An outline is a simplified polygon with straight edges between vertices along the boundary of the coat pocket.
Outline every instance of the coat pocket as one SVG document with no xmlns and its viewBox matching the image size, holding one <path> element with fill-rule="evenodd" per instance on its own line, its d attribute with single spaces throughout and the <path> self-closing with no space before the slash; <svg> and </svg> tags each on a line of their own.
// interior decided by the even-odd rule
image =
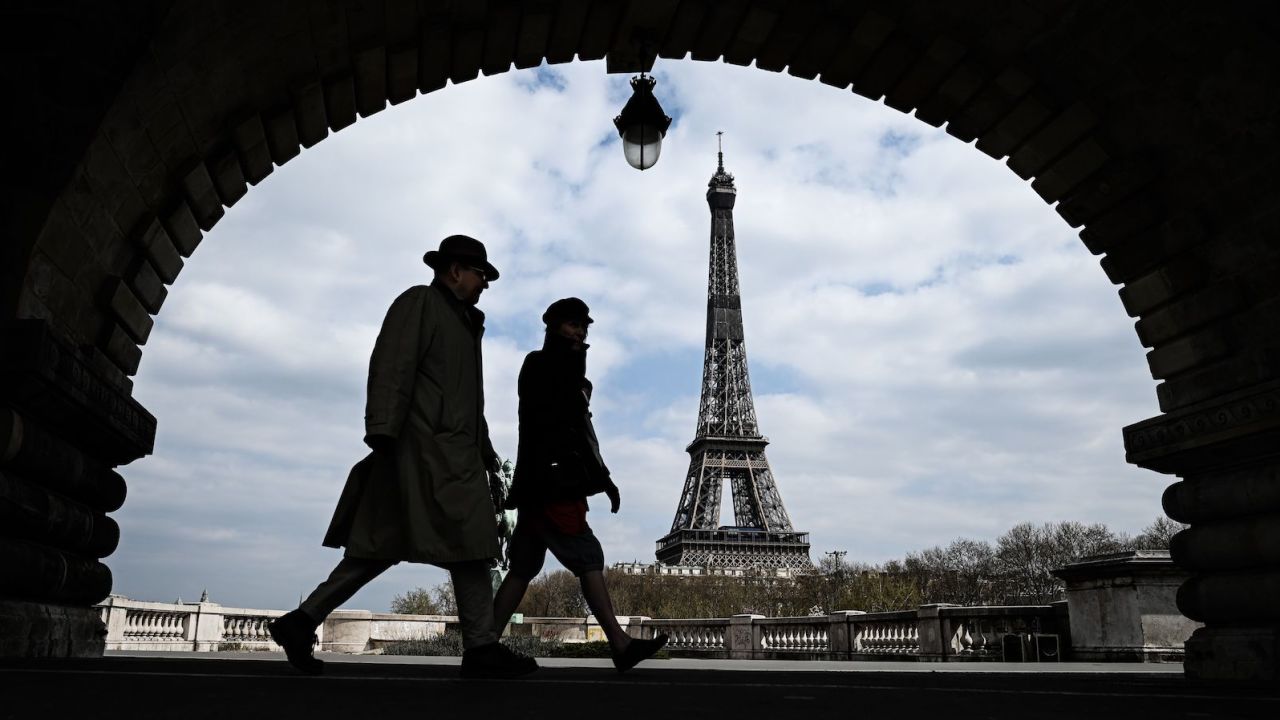
<svg viewBox="0 0 1280 720">
<path fill-rule="evenodd" d="M 487 475 L 478 450 L 473 443 L 455 446 L 437 435 L 440 451 L 438 459 L 429 470 L 430 482 L 433 497 L 443 514 L 451 520 L 460 521 L 473 515 L 484 506 L 490 506 Z"/>
</svg>

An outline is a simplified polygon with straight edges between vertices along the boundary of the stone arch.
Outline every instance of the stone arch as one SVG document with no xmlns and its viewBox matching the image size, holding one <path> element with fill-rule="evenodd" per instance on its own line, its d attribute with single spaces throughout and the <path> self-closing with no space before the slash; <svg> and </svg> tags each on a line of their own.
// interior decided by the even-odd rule
<svg viewBox="0 0 1280 720">
<path fill-rule="evenodd" d="M 97 124 L 73 137 L 35 192 L 23 223 L 11 221 L 14 263 L 0 278 L 7 330 L 15 376 L 2 395 L 33 438 L 42 433 L 72 449 L 94 488 L 114 483 L 108 468 L 148 453 L 155 422 L 129 395 L 151 324 L 184 263 L 220 217 L 273 169 L 361 118 L 452 83 L 541 64 L 605 58 L 611 71 L 636 71 L 659 58 L 729 62 L 830 84 L 909 113 L 1007 164 L 1072 226 L 1119 290 L 1159 385 L 1160 416 L 1124 430 L 1130 462 L 1187 478 L 1166 493 L 1167 512 L 1194 525 L 1173 548 L 1180 561 L 1200 574 L 1183 588 L 1182 611 L 1210 623 L 1191 662 L 1211 674 L 1213 643 L 1235 643 L 1213 626 L 1243 626 L 1270 644 L 1257 665 L 1276 677 L 1280 617 L 1247 588 L 1279 588 L 1280 516 L 1280 475 L 1270 450 L 1280 432 L 1280 247 L 1275 243 L 1276 73 L 1280 52 L 1261 30 L 1274 18 L 1188 3 L 1151 11 L 1103 3 L 786 2 L 551 0 L 423 4 L 353 0 L 341 3 L 238 2 L 154 1 L 140 17 L 95 19 L 128 32 L 106 55 L 117 81 L 99 80 L 100 103 L 70 111 Z M 31 91 L 37 118 L 60 117 L 56 85 Z M 24 474 L 51 477 L 69 472 L 33 456 L 18 464 Z M 88 40 L 61 62 L 82 70 L 98 60 Z"/>
</svg>

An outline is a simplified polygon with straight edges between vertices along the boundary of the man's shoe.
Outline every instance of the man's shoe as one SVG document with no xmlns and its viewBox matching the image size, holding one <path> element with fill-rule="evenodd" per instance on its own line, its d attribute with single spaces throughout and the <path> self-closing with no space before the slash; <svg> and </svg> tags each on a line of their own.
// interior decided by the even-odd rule
<svg viewBox="0 0 1280 720">
<path fill-rule="evenodd" d="M 273 640 L 285 650 L 287 659 L 297 670 L 309 675 L 320 675 L 323 671 L 324 662 L 313 656 L 312 649 L 318 640 L 315 631 L 318 624 L 303 611 L 298 609 L 283 615 L 268 625 L 268 631 Z"/>
<path fill-rule="evenodd" d="M 461 677 L 466 678 L 483 678 L 498 679 L 519 677 L 536 671 L 539 667 L 533 658 L 515 652 L 498 642 L 484 645 L 464 650 L 461 666 Z"/>
<path fill-rule="evenodd" d="M 630 669 L 640 662 L 651 657 L 667 644 L 669 637 L 665 634 L 659 634 L 651 639 L 633 639 L 622 653 L 613 656 L 613 661 L 618 672 L 624 672 Z"/>
</svg>

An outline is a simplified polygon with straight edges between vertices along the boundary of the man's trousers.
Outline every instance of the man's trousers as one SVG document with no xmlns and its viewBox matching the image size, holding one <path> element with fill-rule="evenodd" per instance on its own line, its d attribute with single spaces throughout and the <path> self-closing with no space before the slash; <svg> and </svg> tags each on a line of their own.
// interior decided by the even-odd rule
<svg viewBox="0 0 1280 720">
<path fill-rule="evenodd" d="M 483 560 L 471 561 L 445 564 L 440 566 L 450 572 L 460 621 L 464 648 L 470 648 L 498 641 L 493 619 L 493 593 L 488 562 Z M 344 557 L 325 580 L 298 607 L 318 624 L 372 580 L 397 562 L 392 561 Z"/>
</svg>

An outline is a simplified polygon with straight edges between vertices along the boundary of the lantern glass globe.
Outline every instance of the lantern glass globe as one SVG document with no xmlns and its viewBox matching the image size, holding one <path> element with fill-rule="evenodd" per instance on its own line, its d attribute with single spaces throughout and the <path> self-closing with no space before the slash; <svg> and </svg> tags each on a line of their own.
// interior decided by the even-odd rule
<svg viewBox="0 0 1280 720">
<path fill-rule="evenodd" d="M 647 124 L 639 124 L 626 129 L 622 134 L 622 143 L 625 159 L 632 167 L 641 170 L 645 170 L 653 166 L 658 160 L 661 152 L 662 140 L 662 135 L 656 126 Z"/>
</svg>

